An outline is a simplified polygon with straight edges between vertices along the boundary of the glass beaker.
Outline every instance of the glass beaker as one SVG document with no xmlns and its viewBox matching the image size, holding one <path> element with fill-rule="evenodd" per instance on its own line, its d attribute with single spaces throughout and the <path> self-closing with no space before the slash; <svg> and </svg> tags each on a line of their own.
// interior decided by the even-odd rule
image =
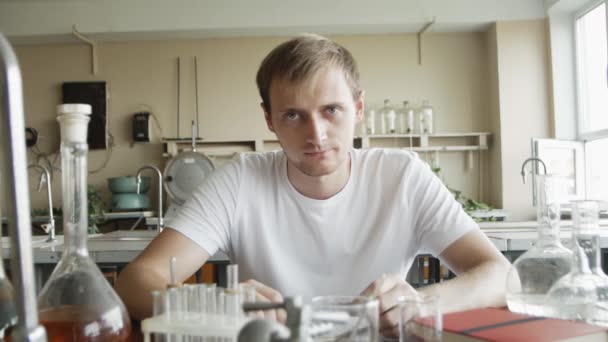
<svg viewBox="0 0 608 342">
<path fill-rule="evenodd" d="M 377 342 L 379 338 L 379 304 L 378 300 L 367 297 L 353 296 L 322 296 L 313 298 L 311 306 L 312 308 L 312 325 L 310 329 L 311 336 L 313 341 L 325 341 Z"/>
<path fill-rule="evenodd" d="M 58 120 L 60 124 L 64 238 L 64 249 L 62 257 L 38 297 L 39 319 L 46 329 L 49 341 L 131 341 L 131 328 L 130 319 L 122 302 L 89 255 L 87 245 L 88 212 L 87 207 L 87 126 L 91 109 L 90 105 L 74 104 L 58 105 Z"/>
<path fill-rule="evenodd" d="M 406 342 L 419 341 L 434 342 L 441 341 L 442 337 L 442 325 L 443 321 L 439 303 L 439 297 L 434 295 L 416 294 L 418 295 L 404 296 L 397 298 L 399 309 L 399 342 Z"/>
<path fill-rule="evenodd" d="M 608 278 L 601 268 L 601 254 L 598 215 L 598 203 L 594 201 L 573 201 L 572 206 L 573 230 L 572 229 L 573 266 L 572 271 L 557 281 L 548 294 L 548 302 L 557 309 L 557 318 L 581 320 L 594 324 L 608 326 Z"/>
<path fill-rule="evenodd" d="M 572 252 L 563 246 L 560 240 L 560 200 L 562 192 L 562 179 L 556 175 L 537 175 L 536 189 L 539 199 L 537 210 L 538 237 L 534 245 L 514 262 L 507 276 L 506 293 L 507 304 L 510 311 L 537 316 L 553 316 L 552 307 L 545 302 L 547 293 L 558 279 L 570 272 L 571 268 Z"/>
</svg>

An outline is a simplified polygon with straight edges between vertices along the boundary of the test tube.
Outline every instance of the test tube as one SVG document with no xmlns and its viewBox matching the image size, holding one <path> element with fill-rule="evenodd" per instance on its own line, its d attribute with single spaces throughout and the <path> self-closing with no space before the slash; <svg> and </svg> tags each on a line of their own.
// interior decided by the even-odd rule
<svg viewBox="0 0 608 342">
<path fill-rule="evenodd" d="M 174 256 L 173 255 L 170 259 L 170 285 L 175 285 L 177 284 L 176 271 L 176 257 Z"/>
<path fill-rule="evenodd" d="M 153 304 L 153 316 L 155 317 L 165 313 L 166 308 L 165 307 L 165 292 L 163 292 L 155 290 L 151 292 Z"/>
<path fill-rule="evenodd" d="M 225 314 L 231 316 L 240 316 L 242 312 L 241 305 L 238 280 L 238 265 L 234 264 L 227 266 L 227 287 L 225 293 Z"/>
<path fill-rule="evenodd" d="M 232 264 L 227 266 L 227 289 L 229 290 L 238 291 L 238 265 L 236 264 Z"/>
<path fill-rule="evenodd" d="M 221 288 L 218 288 L 216 294 L 217 292 L 217 302 L 216 313 L 222 315 L 226 314 L 226 298 L 225 289 Z"/>
<path fill-rule="evenodd" d="M 169 288 L 167 291 L 166 305 L 166 309 L 168 316 L 170 320 L 176 319 L 180 319 L 183 309 L 182 304 L 183 306 L 182 294 L 180 288 Z"/>
<path fill-rule="evenodd" d="M 152 291 L 153 311 L 153 317 L 158 317 L 166 312 L 166 293 L 159 291 Z M 166 342 L 166 334 L 160 333 L 154 333 L 153 336 L 155 342 Z"/>
<path fill-rule="evenodd" d="M 212 284 L 207 287 L 206 291 L 207 297 L 207 313 L 214 314 L 216 313 L 216 307 L 217 303 L 216 296 L 216 284 Z"/>
<path fill-rule="evenodd" d="M 186 296 L 187 298 L 188 312 L 193 313 L 197 313 L 201 310 L 199 309 L 200 303 L 198 291 L 198 287 L 197 286 L 192 284 L 189 284 L 184 287 L 187 294 Z"/>
<path fill-rule="evenodd" d="M 199 300 L 199 313 L 203 314 L 207 312 L 207 285 L 205 284 L 198 284 L 197 287 L 198 294 Z"/>
</svg>

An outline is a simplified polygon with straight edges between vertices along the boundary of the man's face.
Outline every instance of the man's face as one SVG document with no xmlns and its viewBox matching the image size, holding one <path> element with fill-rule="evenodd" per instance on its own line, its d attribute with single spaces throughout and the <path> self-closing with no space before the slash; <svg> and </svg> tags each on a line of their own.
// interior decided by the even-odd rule
<svg viewBox="0 0 608 342">
<path fill-rule="evenodd" d="M 265 112 L 266 121 L 269 129 L 276 134 L 290 164 L 306 175 L 316 177 L 327 175 L 337 170 L 347 159 L 348 151 L 352 144 L 355 124 L 361 120 L 363 111 L 363 99 L 362 95 L 355 101 L 341 68 L 335 67 L 322 68 L 314 77 L 309 80 L 295 84 L 280 79 L 271 81 L 269 96 L 271 113 Z"/>
</svg>

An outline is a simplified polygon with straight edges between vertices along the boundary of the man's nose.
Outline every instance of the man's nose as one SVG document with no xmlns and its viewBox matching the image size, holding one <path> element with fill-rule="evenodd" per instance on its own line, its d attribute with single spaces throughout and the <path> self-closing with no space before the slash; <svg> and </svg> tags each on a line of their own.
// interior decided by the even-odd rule
<svg viewBox="0 0 608 342">
<path fill-rule="evenodd" d="M 309 120 L 307 130 L 308 130 L 307 135 L 307 142 L 316 145 L 322 145 L 327 139 L 327 125 L 326 121 L 316 115 L 312 115 Z"/>
</svg>

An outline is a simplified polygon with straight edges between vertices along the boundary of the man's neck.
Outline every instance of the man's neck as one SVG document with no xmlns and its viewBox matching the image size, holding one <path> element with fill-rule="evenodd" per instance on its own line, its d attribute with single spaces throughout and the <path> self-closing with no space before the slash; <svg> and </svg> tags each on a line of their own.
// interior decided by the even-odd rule
<svg viewBox="0 0 608 342">
<path fill-rule="evenodd" d="M 348 182 L 350 176 L 352 159 L 349 153 L 347 160 L 346 160 L 331 174 L 315 177 L 307 175 L 303 173 L 287 161 L 287 175 L 290 182 L 298 192 L 307 197 L 314 199 L 322 200 L 327 199 L 335 195 L 343 189 Z"/>
</svg>

